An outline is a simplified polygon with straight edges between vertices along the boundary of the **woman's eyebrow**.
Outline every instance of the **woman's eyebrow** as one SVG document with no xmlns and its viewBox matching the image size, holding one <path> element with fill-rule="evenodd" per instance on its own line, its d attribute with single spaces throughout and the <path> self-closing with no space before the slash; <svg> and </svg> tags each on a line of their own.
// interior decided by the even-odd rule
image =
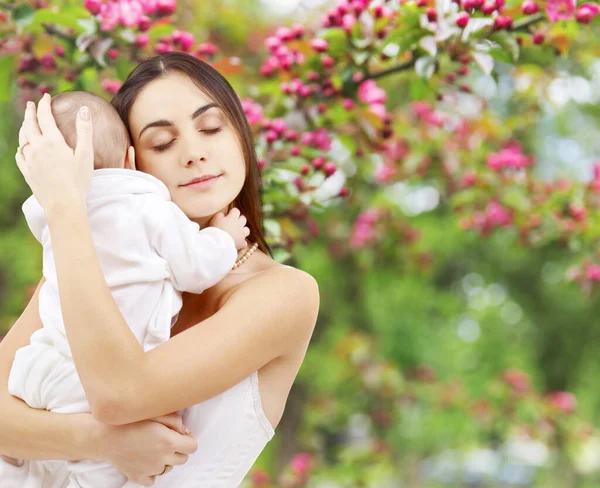
<svg viewBox="0 0 600 488">
<path fill-rule="evenodd" d="M 159 127 L 172 126 L 174 125 L 172 121 L 161 119 L 162 120 L 155 121 L 148 124 L 141 130 L 139 134 L 138 139 L 140 139 L 144 131 L 152 127 Z M 191 119 L 193 120 L 211 108 L 219 106 L 215 103 L 211 103 L 200 107 L 192 114 Z"/>
</svg>

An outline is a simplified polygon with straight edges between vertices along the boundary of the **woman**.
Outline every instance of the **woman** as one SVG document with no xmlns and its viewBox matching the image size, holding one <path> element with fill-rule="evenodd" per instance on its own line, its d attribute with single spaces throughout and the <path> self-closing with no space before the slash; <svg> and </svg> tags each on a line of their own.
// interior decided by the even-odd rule
<svg viewBox="0 0 600 488">
<path fill-rule="evenodd" d="M 108 460 L 131 480 L 145 486 L 177 487 L 198 486 L 237 487 L 271 436 L 281 417 L 291 387 L 305 355 L 316 320 L 319 304 L 318 287 L 310 274 L 272 261 L 262 231 L 259 176 L 251 134 L 237 95 L 223 77 L 208 65 L 184 53 L 167 53 L 139 64 L 112 100 L 132 137 L 137 168 L 162 180 L 169 188 L 173 201 L 202 228 L 215 214 L 237 207 L 249 221 L 248 249 L 240 252 L 238 264 L 219 284 L 199 295 L 187 295 L 169 341 L 144 354 L 113 301 L 98 264 L 85 213 L 85 196 L 91 177 L 91 130 L 89 122 L 78 120 L 78 143 L 75 152 L 68 149 L 52 118 L 47 98 L 40 101 L 37 116 L 33 103 L 28 106 L 20 135 L 19 166 L 44 209 L 53 241 L 64 322 L 76 366 L 92 409 L 92 414 L 64 415 L 34 410 L 2 391 L 0 399 L 0 453 L 16 458 L 73 460 L 90 458 Z M 6 383 L 14 353 L 40 325 L 36 295 L 0 345 L 0 374 Z M 188 436 L 174 412 L 187 408 L 183 420 L 195 438 Z M 211 176 L 210 181 L 189 183 L 202 176 Z"/>
</svg>

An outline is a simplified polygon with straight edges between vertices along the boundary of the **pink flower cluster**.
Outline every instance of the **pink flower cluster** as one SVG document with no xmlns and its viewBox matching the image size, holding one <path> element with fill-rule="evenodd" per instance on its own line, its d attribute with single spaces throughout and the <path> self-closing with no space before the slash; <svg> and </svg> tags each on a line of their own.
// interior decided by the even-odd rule
<svg viewBox="0 0 600 488">
<path fill-rule="evenodd" d="M 296 455 L 290 462 L 290 466 L 292 470 L 297 476 L 302 477 L 306 476 L 312 467 L 314 463 L 313 456 L 309 453 L 304 452 Z"/>
<path fill-rule="evenodd" d="M 310 132 L 306 132 L 302 134 L 300 140 L 303 145 L 311 146 L 325 151 L 331 150 L 332 140 L 326 128 L 320 128 Z"/>
<path fill-rule="evenodd" d="M 241 100 L 241 104 L 250 126 L 256 125 L 260 124 L 263 120 L 263 107 L 252 99 L 247 97 Z"/>
<path fill-rule="evenodd" d="M 572 393 L 564 392 L 554 392 L 547 396 L 548 403 L 554 408 L 568 414 L 574 413 L 577 405 L 576 397 Z"/>
<path fill-rule="evenodd" d="M 117 93 L 122 84 L 123 83 L 119 80 L 115 79 L 104 79 L 102 82 L 102 88 L 108 92 L 113 95 Z"/>
<path fill-rule="evenodd" d="M 487 163 L 490 168 L 495 171 L 500 171 L 504 169 L 524 169 L 531 166 L 532 162 L 523 152 L 521 146 L 516 142 L 512 142 L 499 152 L 497 153 L 490 153 L 488 156 Z"/>
<path fill-rule="evenodd" d="M 175 30 L 171 34 L 160 39 L 155 49 L 158 54 L 179 50 L 190 51 L 195 42 L 195 37 L 191 32 Z M 212 56 L 218 52 L 218 47 L 211 43 L 207 42 L 198 45 L 198 46 L 193 53 L 196 57 L 207 56 Z"/>
<path fill-rule="evenodd" d="M 382 184 L 386 183 L 392 179 L 397 173 L 397 168 L 395 164 L 389 162 L 385 162 L 385 163 L 378 167 L 375 173 L 374 179 L 377 184 Z"/>
<path fill-rule="evenodd" d="M 374 208 L 370 208 L 360 213 L 355 221 L 350 241 L 350 246 L 354 248 L 361 248 L 375 240 L 376 235 L 375 232 L 375 225 L 383 213 L 378 209 Z"/>
<path fill-rule="evenodd" d="M 515 368 L 511 368 L 504 371 L 503 375 L 503 379 L 505 383 L 509 385 L 516 393 L 521 394 L 525 393 L 529 391 L 531 387 L 529 376 L 525 373 Z"/>
<path fill-rule="evenodd" d="M 437 127 L 442 127 L 445 121 L 445 116 L 441 113 L 435 110 L 433 106 L 426 102 L 414 102 L 411 107 L 414 114 L 420 119 L 427 125 Z"/>
<path fill-rule="evenodd" d="M 171 15 L 175 10 L 177 5 L 176 0 L 85 0 L 84 6 L 93 14 L 100 17 L 101 30 L 106 31 L 112 30 L 119 25 L 126 27 L 132 27 L 137 26 L 142 31 L 146 31 L 150 26 L 151 21 L 150 16 L 155 15 Z"/>
<path fill-rule="evenodd" d="M 281 89 L 283 93 L 288 95 L 293 94 L 297 95 L 301 97 L 307 97 L 313 93 L 313 89 L 308 85 L 307 85 L 299 78 L 295 78 L 290 81 L 281 84 Z"/>
<path fill-rule="evenodd" d="M 596 16 L 600 13 L 600 9 L 598 5 L 594 3 L 584 3 L 578 6 L 576 0 L 548 0 L 546 8 L 546 14 L 551 22 L 556 22 L 564 20 L 570 20 L 574 16 L 578 23 L 588 24 L 592 22 Z"/>
<path fill-rule="evenodd" d="M 465 218 L 461 222 L 462 227 L 466 230 L 473 229 L 473 228 L 478 229 L 484 237 L 489 234 L 492 229 L 499 227 L 506 227 L 511 225 L 514 220 L 513 212 L 496 201 L 490 201 L 483 212 L 481 211 L 475 211 L 472 217 Z"/>
<path fill-rule="evenodd" d="M 358 18 L 369 6 L 370 0 L 341 0 L 336 3 L 336 6 L 328 10 L 322 18 L 321 25 L 326 28 L 333 27 L 338 27 L 343 29 L 349 34 L 353 26 L 358 22 Z M 378 5 L 373 8 L 372 14 L 374 18 L 392 18 L 395 12 L 385 5 Z"/>
<path fill-rule="evenodd" d="M 273 36 L 268 37 L 265 41 L 265 45 L 271 54 L 265 61 L 260 69 L 260 73 L 266 76 L 272 75 L 280 69 L 286 71 L 290 69 L 294 64 L 301 65 L 305 62 L 305 56 L 297 48 L 290 48 L 287 44 L 296 39 L 300 39 L 304 36 L 305 28 L 301 25 L 297 25 L 291 28 L 285 27 L 278 28 Z"/>
<path fill-rule="evenodd" d="M 593 165 L 593 178 L 591 182 L 590 183 L 590 188 L 594 191 L 598 193 L 600 193 L 600 162 L 595 162 Z"/>
<path fill-rule="evenodd" d="M 357 95 L 359 100 L 365 103 L 369 104 L 369 110 L 377 115 L 380 119 L 384 120 L 388 117 L 385 105 L 387 98 L 387 93 L 381 88 L 377 86 L 375 80 L 366 80 L 359 85 Z"/>
</svg>

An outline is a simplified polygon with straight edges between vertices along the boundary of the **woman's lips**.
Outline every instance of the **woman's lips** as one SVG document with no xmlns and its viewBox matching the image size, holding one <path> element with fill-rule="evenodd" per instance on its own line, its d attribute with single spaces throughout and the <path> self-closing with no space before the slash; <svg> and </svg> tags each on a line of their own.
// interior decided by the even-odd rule
<svg viewBox="0 0 600 488">
<path fill-rule="evenodd" d="M 222 175 L 219 175 L 214 177 L 185 185 L 181 186 L 184 188 L 197 189 L 204 189 L 211 188 L 218 180 L 221 176 Z"/>
</svg>

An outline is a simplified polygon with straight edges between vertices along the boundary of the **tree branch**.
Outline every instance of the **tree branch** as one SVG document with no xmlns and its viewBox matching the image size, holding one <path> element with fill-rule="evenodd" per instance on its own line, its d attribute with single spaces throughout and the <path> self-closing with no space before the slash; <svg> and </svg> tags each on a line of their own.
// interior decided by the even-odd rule
<svg viewBox="0 0 600 488">
<path fill-rule="evenodd" d="M 72 37 L 59 30 L 55 27 L 49 24 L 43 24 L 43 26 L 47 34 L 55 36 L 67 41 L 71 43 L 75 43 L 75 39 Z"/>
<path fill-rule="evenodd" d="M 513 24 L 510 30 L 515 31 L 523 29 L 527 27 L 544 19 L 544 15 L 540 12 L 527 18 Z"/>
<path fill-rule="evenodd" d="M 415 63 L 417 59 L 412 60 L 407 62 L 377 73 L 370 74 L 364 79 L 377 79 L 388 75 L 406 70 L 411 68 Z"/>
</svg>

